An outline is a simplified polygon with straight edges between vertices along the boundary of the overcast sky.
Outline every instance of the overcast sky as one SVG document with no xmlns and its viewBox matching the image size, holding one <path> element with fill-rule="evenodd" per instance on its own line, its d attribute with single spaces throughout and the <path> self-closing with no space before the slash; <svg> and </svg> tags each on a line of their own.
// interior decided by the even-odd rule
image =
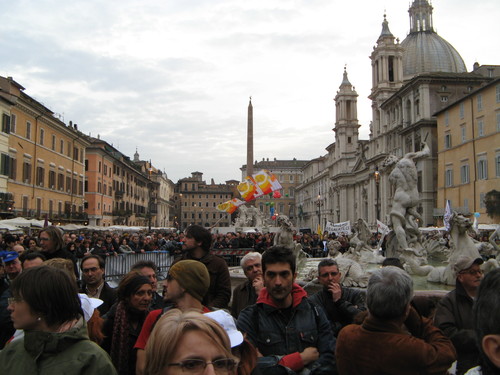
<svg viewBox="0 0 500 375">
<path fill-rule="evenodd" d="M 132 158 L 136 146 L 142 160 L 150 160 L 175 182 L 195 171 L 203 172 L 208 183 L 212 177 L 217 183 L 241 178 L 240 167 L 246 163 L 246 133 L 248 100 L 251 95 L 254 108 L 254 159 L 311 159 L 326 154 L 325 147 L 334 141 L 334 97 L 341 82 L 344 64 L 358 95 L 358 116 L 361 126 L 361 138 L 368 139 L 371 110 L 368 97 L 371 85 L 371 65 L 368 57 L 380 33 L 385 10 L 391 32 L 402 41 L 409 31 L 408 1 L 338 0 L 106 0 L 0 0 L 2 15 L 0 26 L 0 75 L 11 76 L 26 88 L 25 92 L 59 114 L 67 124 L 71 119 L 85 133 L 101 137 Z M 500 8 L 497 0 L 434 0 L 434 26 L 438 33 L 458 50 L 470 72 L 475 61 L 484 64 L 500 64 L 499 31 Z"/>
</svg>

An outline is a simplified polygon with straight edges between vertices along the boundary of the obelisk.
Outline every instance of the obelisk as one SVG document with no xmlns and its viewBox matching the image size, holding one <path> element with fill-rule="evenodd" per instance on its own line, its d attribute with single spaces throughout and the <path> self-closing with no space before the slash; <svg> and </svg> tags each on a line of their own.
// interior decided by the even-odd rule
<svg viewBox="0 0 500 375">
<path fill-rule="evenodd" d="M 253 109 L 251 100 L 251 96 L 250 98 L 248 108 L 247 132 L 247 152 L 246 175 L 251 177 L 253 173 L 253 164 L 254 160 L 253 155 Z"/>
</svg>

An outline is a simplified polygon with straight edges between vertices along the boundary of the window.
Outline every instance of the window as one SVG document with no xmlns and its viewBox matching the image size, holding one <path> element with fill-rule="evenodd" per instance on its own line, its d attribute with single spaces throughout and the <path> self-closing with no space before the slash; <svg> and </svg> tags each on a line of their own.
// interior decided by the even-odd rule
<svg viewBox="0 0 500 375">
<path fill-rule="evenodd" d="M 480 111 L 483 109 L 482 98 L 482 94 L 478 94 L 476 99 L 477 101 L 477 110 Z"/>
<path fill-rule="evenodd" d="M 98 171 L 100 174 L 101 170 L 101 161 L 99 161 L 98 164 Z"/>
<path fill-rule="evenodd" d="M 466 129 L 465 125 L 462 125 L 461 128 L 461 140 L 463 144 L 466 140 Z"/>
<path fill-rule="evenodd" d="M 451 169 L 446 169 L 445 174 L 445 187 L 449 187 L 453 186 L 453 170 Z"/>
<path fill-rule="evenodd" d="M 16 133 L 17 116 L 15 114 L 11 114 L 10 125 L 10 132 L 12 133 Z"/>
<path fill-rule="evenodd" d="M 71 177 L 67 176 L 66 179 L 66 191 L 68 192 L 72 191 L 70 190 L 71 188 Z"/>
<path fill-rule="evenodd" d="M 7 114 L 3 113 L 2 116 L 2 132 L 9 134 L 10 132 L 10 125 L 11 117 Z"/>
<path fill-rule="evenodd" d="M 64 175 L 62 174 L 58 174 L 58 181 L 57 188 L 59 191 L 63 191 L 64 189 Z"/>
<path fill-rule="evenodd" d="M 495 163 L 496 177 L 500 177 L 500 154 L 497 154 L 495 158 Z"/>
<path fill-rule="evenodd" d="M 290 182 L 293 183 L 294 181 L 294 175 L 290 175 Z"/>
<path fill-rule="evenodd" d="M 446 135 L 445 133 L 444 141 L 444 145 L 445 149 L 447 149 L 451 148 L 451 134 L 447 133 Z"/>
<path fill-rule="evenodd" d="M 39 140 L 40 145 L 44 145 L 44 130 L 42 127 L 40 130 L 40 142 Z"/>
<path fill-rule="evenodd" d="M 496 86 L 496 103 L 500 103 L 500 84 Z"/>
<path fill-rule="evenodd" d="M 64 154 L 64 140 L 61 139 L 60 142 L 60 153 L 63 154 Z"/>
<path fill-rule="evenodd" d="M 448 102 L 448 97 L 446 96 L 441 96 L 441 102 L 445 103 Z"/>
<path fill-rule="evenodd" d="M 499 131 L 500 131 L 500 112 L 498 113 L 496 113 L 496 130 Z"/>
<path fill-rule="evenodd" d="M 481 118 L 481 120 L 478 120 L 478 136 L 480 137 L 484 136 L 484 122 Z"/>
<path fill-rule="evenodd" d="M 486 180 L 487 178 L 487 161 L 485 158 L 483 159 L 478 160 L 477 172 L 477 176 L 479 180 Z"/>
<path fill-rule="evenodd" d="M 79 160 L 79 149 L 76 147 L 74 147 L 73 152 L 73 159 L 75 160 Z"/>
<path fill-rule="evenodd" d="M 480 193 L 480 208 L 485 208 L 485 193 Z"/>
<path fill-rule="evenodd" d="M 11 165 L 10 163 L 10 159 L 9 155 L 1 153 L 0 164 L 0 174 L 5 176 L 9 176 L 10 174 L 10 169 Z"/>
<path fill-rule="evenodd" d="M 27 162 L 24 162 L 23 165 L 23 181 L 24 183 L 31 184 L 31 164 Z"/>
<path fill-rule="evenodd" d="M 469 165 L 467 164 L 465 164 L 460 167 L 460 181 L 462 184 L 469 183 Z"/>
<path fill-rule="evenodd" d="M 16 180 L 17 174 L 17 162 L 15 158 L 10 157 L 10 161 L 9 176 L 10 179 Z"/>
<path fill-rule="evenodd" d="M 97 191 L 99 193 L 101 193 L 101 182 L 98 182 Z"/>
<path fill-rule="evenodd" d="M 37 167 L 36 176 L 36 185 L 40 186 L 44 186 L 44 168 L 40 166 Z"/>
<path fill-rule="evenodd" d="M 52 139 L 51 148 L 54 152 L 56 148 L 56 136 L 54 135 L 52 135 Z"/>
<path fill-rule="evenodd" d="M 55 171 L 49 171 L 49 178 L 48 187 L 51 189 L 55 189 L 56 178 L 56 174 Z"/>
<path fill-rule="evenodd" d="M 468 210 L 469 208 L 469 202 L 468 198 L 464 198 L 464 204 L 463 204 L 465 209 Z"/>
<path fill-rule="evenodd" d="M 460 119 L 464 119 L 464 103 L 462 103 L 464 102 L 460 103 L 459 110 L 459 117 Z"/>
<path fill-rule="evenodd" d="M 444 115 L 444 122 L 446 127 L 449 126 L 449 111 L 446 111 Z"/>
</svg>

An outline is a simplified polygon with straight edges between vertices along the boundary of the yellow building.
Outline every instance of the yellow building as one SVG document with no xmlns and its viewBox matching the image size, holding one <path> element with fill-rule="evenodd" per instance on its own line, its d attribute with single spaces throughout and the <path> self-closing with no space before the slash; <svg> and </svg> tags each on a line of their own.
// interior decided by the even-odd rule
<svg viewBox="0 0 500 375">
<path fill-rule="evenodd" d="M 499 190 L 500 184 L 500 78 L 496 78 L 487 84 L 447 107 L 437 113 L 438 151 L 438 196 L 436 205 L 441 212 L 446 205 L 446 200 L 450 200 L 452 209 L 465 215 L 470 215 L 476 212 L 480 213 L 479 223 L 492 223 L 493 219 L 487 216 L 484 201 L 485 194 L 494 189 Z"/>
<path fill-rule="evenodd" d="M 86 218 L 84 211 L 84 171 L 85 147 L 89 144 L 72 124 L 68 126 L 57 118 L 52 111 L 36 100 L 24 93 L 24 88 L 11 78 L 0 77 L 1 87 L 12 96 L 16 98 L 16 105 L 11 107 L 10 118 L 9 151 L 10 164 L 7 190 L 13 194 L 14 204 L 14 213 L 19 216 L 39 218 L 47 217 L 56 223 L 80 222 L 85 224 Z"/>
</svg>

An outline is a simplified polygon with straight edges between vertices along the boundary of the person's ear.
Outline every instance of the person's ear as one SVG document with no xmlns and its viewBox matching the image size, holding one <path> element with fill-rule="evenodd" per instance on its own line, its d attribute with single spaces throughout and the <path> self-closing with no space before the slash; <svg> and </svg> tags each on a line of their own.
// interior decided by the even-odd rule
<svg viewBox="0 0 500 375">
<path fill-rule="evenodd" d="M 483 337 L 482 342 L 482 347 L 484 352 L 497 369 L 500 369 L 500 334 L 491 334 Z"/>
</svg>

